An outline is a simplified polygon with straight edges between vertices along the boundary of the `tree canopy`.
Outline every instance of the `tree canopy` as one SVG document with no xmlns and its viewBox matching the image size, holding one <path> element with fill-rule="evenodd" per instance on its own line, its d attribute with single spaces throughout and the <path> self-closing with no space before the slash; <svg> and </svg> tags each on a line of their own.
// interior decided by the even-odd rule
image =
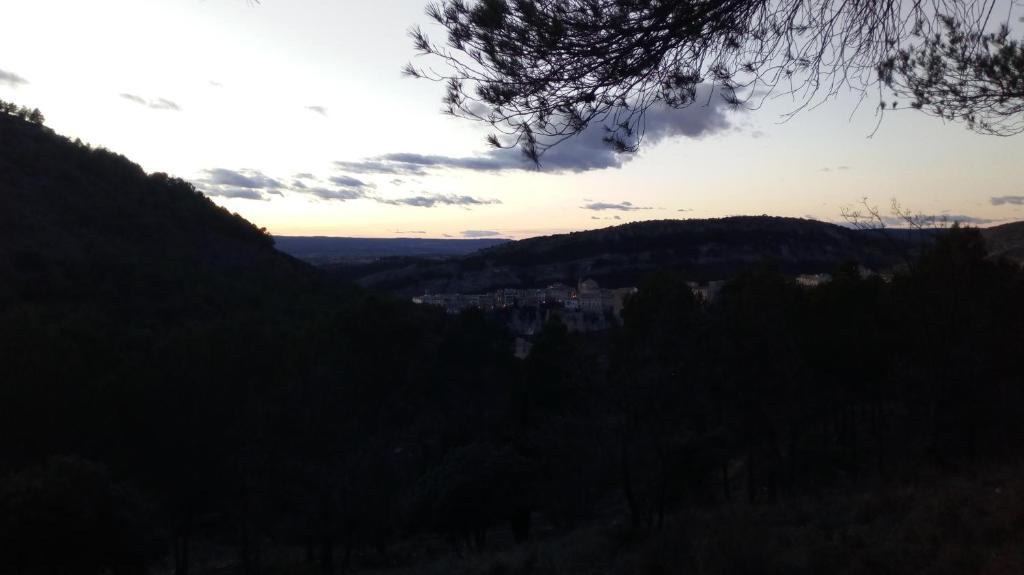
<svg viewBox="0 0 1024 575">
<path fill-rule="evenodd" d="M 488 139 L 493 146 L 519 147 L 536 162 L 545 150 L 597 122 L 605 127 L 607 142 L 621 151 L 636 151 L 643 138 L 646 112 L 657 104 L 678 109 L 717 95 L 736 106 L 757 107 L 772 95 L 791 94 L 797 103 L 793 113 L 849 89 L 864 95 L 877 88 L 882 109 L 897 106 L 885 102 L 886 91 L 908 100 L 906 107 L 922 108 L 944 118 L 965 121 L 970 128 L 986 133 L 1020 132 L 1024 53 L 1009 37 L 1010 10 L 999 32 L 992 32 L 998 0 L 963 0 L 848 2 L 822 0 L 443 0 L 427 5 L 427 15 L 447 31 L 447 45 L 436 44 L 418 27 L 411 31 L 418 53 L 440 59 L 441 67 L 407 65 L 406 74 L 447 83 L 443 109 L 451 115 L 487 122 L 497 131 Z"/>
</svg>

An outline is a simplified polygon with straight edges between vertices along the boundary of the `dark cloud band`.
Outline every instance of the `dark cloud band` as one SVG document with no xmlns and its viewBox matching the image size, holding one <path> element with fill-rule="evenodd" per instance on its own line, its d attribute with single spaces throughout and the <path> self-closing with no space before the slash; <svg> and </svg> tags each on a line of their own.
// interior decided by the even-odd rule
<svg viewBox="0 0 1024 575">
<path fill-rule="evenodd" d="M 412 175 L 422 176 L 438 170 L 461 170 L 483 172 L 499 172 L 517 170 L 536 170 L 538 166 L 514 149 L 495 149 L 478 156 L 454 156 L 408 153 L 393 153 L 372 157 L 359 161 L 338 161 L 335 165 L 345 172 L 363 174 Z M 659 106 L 648 110 L 644 119 L 644 140 L 650 144 L 677 137 L 701 138 L 732 129 L 731 115 L 738 112 L 721 98 L 709 98 L 711 87 L 703 87 L 698 91 L 699 101 L 707 101 L 706 105 L 689 107 L 679 110 Z M 635 158 L 635 154 L 617 153 L 606 141 L 610 128 L 596 121 L 580 134 L 548 149 L 541 161 L 540 171 L 552 173 L 575 173 L 619 167 Z M 627 144 L 638 144 L 634 141 Z"/>
</svg>

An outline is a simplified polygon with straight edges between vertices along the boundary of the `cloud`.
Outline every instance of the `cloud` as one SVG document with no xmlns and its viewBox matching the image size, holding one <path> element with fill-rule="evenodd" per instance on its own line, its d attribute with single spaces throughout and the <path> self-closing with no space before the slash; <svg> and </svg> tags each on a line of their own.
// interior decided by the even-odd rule
<svg viewBox="0 0 1024 575">
<path fill-rule="evenodd" d="M 581 209 L 597 211 L 605 211 L 609 210 L 620 211 L 631 211 L 650 210 L 655 209 L 651 207 L 635 206 L 631 202 L 625 201 L 617 204 L 601 202 L 594 202 L 583 205 Z"/>
<path fill-rule="evenodd" d="M 445 238 L 452 238 L 455 237 L 449 234 L 443 234 L 441 235 Z"/>
<path fill-rule="evenodd" d="M 345 161 L 339 161 L 335 162 L 335 166 L 347 172 L 362 174 L 380 174 L 403 175 L 426 175 L 426 170 L 421 166 L 390 161 L 381 156 L 360 161 L 351 162 Z"/>
<path fill-rule="evenodd" d="M 502 236 L 503 234 L 499 232 L 490 230 L 467 230 L 461 232 L 462 237 L 469 239 L 491 238 L 494 237 Z"/>
<path fill-rule="evenodd" d="M 328 111 L 326 107 L 320 106 L 306 106 L 305 109 L 325 117 L 329 116 L 328 115 Z"/>
<path fill-rule="evenodd" d="M 694 210 L 695 209 L 687 208 L 681 208 L 676 211 L 678 212 L 693 212 Z"/>
<path fill-rule="evenodd" d="M 335 184 L 340 186 L 359 189 L 364 188 L 369 188 L 376 187 L 371 184 L 368 184 L 358 179 L 347 176 L 338 176 L 330 178 L 330 181 Z"/>
<path fill-rule="evenodd" d="M 711 92 L 712 88 L 708 85 L 698 86 L 696 103 L 682 109 L 675 109 L 663 106 L 652 107 L 645 116 L 644 139 L 654 144 L 669 138 L 678 137 L 701 138 L 728 130 L 732 127 L 731 114 L 743 112 Z"/>
<path fill-rule="evenodd" d="M 996 206 L 1011 205 L 1019 206 L 1024 205 L 1024 196 L 1001 196 L 999 197 L 992 197 L 990 201 L 992 205 Z"/>
<path fill-rule="evenodd" d="M 414 175 L 426 175 L 430 170 L 452 169 L 489 172 L 495 172 L 509 170 L 529 170 L 532 165 L 520 154 L 511 150 L 494 150 L 486 155 L 463 157 L 409 153 L 390 153 L 356 162 L 335 162 L 340 169 L 355 173 L 366 174 Z"/>
<path fill-rule="evenodd" d="M 985 225 L 1002 221 L 966 215 L 945 213 L 936 215 L 930 214 L 916 214 L 912 216 L 915 224 L 927 228 L 935 225 L 952 224 L 955 222 L 968 225 Z M 886 226 L 897 228 L 903 228 L 907 227 L 907 220 L 896 216 L 883 216 L 883 220 Z"/>
<path fill-rule="evenodd" d="M 26 79 L 16 74 L 0 69 L 0 85 L 5 85 L 12 88 L 16 88 L 22 85 L 25 85 L 29 83 Z"/>
<path fill-rule="evenodd" d="M 120 97 L 124 99 L 144 106 L 149 105 L 147 101 L 141 97 L 133 94 L 121 93 Z"/>
<path fill-rule="evenodd" d="M 465 206 L 495 205 L 503 203 L 499 200 L 495 199 L 483 199 L 464 195 L 446 194 L 432 194 L 429 193 L 405 198 L 393 199 L 375 198 L 378 202 L 389 205 L 431 208 L 444 205 Z"/>
<path fill-rule="evenodd" d="M 821 172 L 844 171 L 848 171 L 852 169 L 850 166 L 844 165 L 832 167 L 824 167 L 819 170 Z"/>
<path fill-rule="evenodd" d="M 256 170 L 247 169 L 237 170 L 221 168 L 203 170 L 201 177 L 193 182 L 209 196 L 258 200 L 269 200 L 273 196 L 283 196 L 287 193 L 306 197 L 314 200 L 335 201 L 347 201 L 364 199 L 387 205 L 431 208 L 441 206 L 457 206 L 467 209 L 474 206 L 501 204 L 500 200 L 453 194 L 440 194 L 425 192 L 413 196 L 400 198 L 384 198 L 374 192 L 376 185 L 348 175 L 338 175 L 323 181 L 308 173 L 298 173 L 287 183 Z"/>
<path fill-rule="evenodd" d="M 945 220 L 951 222 L 958 222 L 962 224 L 979 225 L 984 225 L 994 223 L 996 220 L 965 215 L 948 214 L 944 214 L 936 219 Z"/>
<path fill-rule="evenodd" d="M 236 199 L 263 200 L 269 199 L 263 191 L 255 189 L 228 187 L 206 188 L 205 192 L 208 196 L 229 198 Z"/>
<path fill-rule="evenodd" d="M 158 98 L 157 100 L 149 103 L 149 107 L 153 109 L 162 110 L 166 110 L 179 111 L 181 110 L 180 106 L 176 103 L 172 101 L 162 98 Z"/>
<path fill-rule="evenodd" d="M 155 100 L 148 100 L 138 95 L 127 93 L 121 93 L 120 97 L 131 102 L 156 110 L 181 111 L 181 107 L 176 103 L 170 100 L 163 98 L 158 98 Z"/>
<path fill-rule="evenodd" d="M 425 231 L 418 231 L 420 230 L 408 231 L 396 230 L 392 233 L 403 235 L 407 235 L 411 234 L 422 235 L 428 233 Z"/>
<path fill-rule="evenodd" d="M 203 177 L 194 183 L 209 196 L 257 200 L 267 200 L 274 195 L 280 196 L 287 188 L 283 183 L 256 170 L 233 170 L 222 168 L 204 169 Z"/>
<path fill-rule="evenodd" d="M 410 153 L 392 153 L 371 157 L 358 161 L 337 161 L 336 166 L 340 169 L 351 173 L 364 174 L 413 175 L 420 176 L 443 170 L 459 170 L 485 172 L 524 171 L 536 170 L 537 166 L 517 149 L 495 149 L 477 156 L 456 156 Z M 731 116 L 738 112 L 720 97 L 709 97 L 711 88 L 704 85 L 698 91 L 698 103 L 678 110 L 659 105 L 647 110 L 642 127 L 643 141 L 647 145 L 653 145 L 672 138 L 683 137 L 698 139 L 732 129 Z M 581 133 L 547 150 L 541 159 L 540 171 L 551 173 L 576 173 L 611 168 L 619 168 L 635 158 L 635 154 L 616 152 L 605 140 L 610 130 L 600 121 L 594 121 Z M 635 145 L 638 141 L 635 136 L 627 143 Z"/>
<path fill-rule="evenodd" d="M 368 196 L 366 192 L 360 189 L 342 188 L 333 189 L 321 187 L 314 187 L 302 191 L 323 200 L 329 200 L 346 201 L 367 198 Z"/>
<path fill-rule="evenodd" d="M 279 189 L 285 186 L 279 181 L 269 177 L 256 170 L 247 170 L 237 171 L 221 168 L 205 170 L 206 175 L 205 182 L 214 185 L 219 185 L 232 186 L 250 189 Z"/>
</svg>

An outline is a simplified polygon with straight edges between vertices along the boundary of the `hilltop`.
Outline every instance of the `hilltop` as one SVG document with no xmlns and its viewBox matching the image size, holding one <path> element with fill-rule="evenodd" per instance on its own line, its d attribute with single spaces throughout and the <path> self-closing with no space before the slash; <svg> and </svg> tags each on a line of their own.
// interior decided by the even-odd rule
<svg viewBox="0 0 1024 575">
<path fill-rule="evenodd" d="M 1024 264 L 1024 222 L 1015 222 L 984 229 L 983 234 L 988 244 L 989 249 L 993 256 L 1002 257 Z"/>
<path fill-rule="evenodd" d="M 182 313 L 203 313 L 253 297 L 258 291 L 267 295 L 313 271 L 308 266 L 275 250 L 272 238 L 258 227 L 216 205 L 187 182 L 161 173 L 149 174 L 123 156 L 61 137 L 46 127 L 0 113 L 0 278 L 0 307 L 6 302 L 36 303 L 48 306 L 81 304 L 122 309 L 134 314 L 155 315 L 162 308 Z"/>
<path fill-rule="evenodd" d="M 646 221 L 589 231 L 533 238 L 491 247 L 459 259 L 446 262 L 406 262 L 394 269 L 371 269 L 358 280 L 361 285 L 406 296 L 422 293 L 477 293 L 500 287 L 532 287 L 556 282 L 575 283 L 586 276 L 608 286 L 636 285 L 647 275 L 659 268 L 675 268 L 697 280 L 727 279 L 744 267 L 762 262 L 772 262 L 784 272 L 794 274 L 828 272 L 847 262 L 857 262 L 876 269 L 899 264 L 909 248 L 905 242 L 813 220 L 763 216 L 742 216 L 716 219 Z"/>
<path fill-rule="evenodd" d="M 312 264 L 322 266 L 348 265 L 373 263 L 383 258 L 404 257 L 413 257 L 442 259 L 466 255 L 473 252 L 508 242 L 503 239 L 438 239 L 416 238 L 368 238 L 304 236 L 275 236 L 275 245 L 281 251 Z"/>
</svg>

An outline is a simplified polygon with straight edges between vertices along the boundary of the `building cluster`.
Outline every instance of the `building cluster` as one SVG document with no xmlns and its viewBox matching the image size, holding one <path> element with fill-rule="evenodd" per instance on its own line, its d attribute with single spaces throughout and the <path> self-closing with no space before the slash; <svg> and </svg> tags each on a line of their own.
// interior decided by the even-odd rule
<svg viewBox="0 0 1024 575">
<path fill-rule="evenodd" d="M 543 288 L 506 288 L 481 294 L 426 294 L 413 298 L 414 303 L 444 308 L 448 313 L 455 314 L 473 308 L 488 311 L 516 308 L 560 308 L 567 312 L 612 313 L 619 318 L 626 298 L 638 290 L 634 287 L 611 289 L 601 288 L 592 278 L 580 282 L 575 288 L 558 282 Z M 706 302 L 715 301 L 726 281 L 712 281 L 703 283 L 691 282 L 687 283 L 696 297 Z M 809 274 L 797 276 L 794 281 L 802 287 L 814 287 L 830 282 L 830 274 Z"/>
<path fill-rule="evenodd" d="M 796 283 L 800 286 L 809 288 L 812 287 L 817 287 L 830 282 L 832 278 L 830 274 L 824 273 L 820 273 L 818 274 L 808 274 L 800 275 L 795 278 Z"/>
<path fill-rule="evenodd" d="M 526 289 L 508 288 L 482 294 L 427 294 L 412 299 L 415 303 L 442 307 L 449 313 L 458 313 L 467 309 L 475 308 L 487 311 L 515 308 L 560 308 L 567 312 L 578 312 L 602 314 L 606 312 L 619 316 L 628 295 L 636 292 L 636 288 L 603 289 L 592 278 L 580 282 L 576 288 L 559 283 L 543 288 L 530 288 Z"/>
<path fill-rule="evenodd" d="M 489 312 L 504 310 L 510 312 L 503 317 L 510 332 L 516 335 L 515 352 L 517 357 L 524 358 L 530 353 L 533 337 L 539 333 L 550 316 L 555 313 L 571 332 L 592 332 L 604 330 L 621 321 L 621 314 L 627 298 L 638 291 L 635 287 L 612 289 L 601 288 L 592 278 L 579 282 L 575 288 L 559 283 L 542 288 L 506 288 L 482 294 L 426 294 L 412 299 L 414 303 L 439 307 L 451 315 L 470 309 L 478 309 Z M 727 281 L 687 282 L 691 292 L 702 302 L 713 303 L 719 296 Z M 815 287 L 832 281 L 829 274 L 799 275 L 793 279 L 797 285 L 807 288 Z"/>
</svg>

